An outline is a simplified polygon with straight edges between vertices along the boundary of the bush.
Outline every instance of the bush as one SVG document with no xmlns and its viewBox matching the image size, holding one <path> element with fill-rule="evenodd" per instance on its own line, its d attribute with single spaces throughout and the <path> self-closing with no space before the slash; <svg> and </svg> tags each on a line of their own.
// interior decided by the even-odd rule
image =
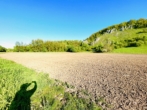
<svg viewBox="0 0 147 110">
<path fill-rule="evenodd" d="M 145 43 L 141 40 L 139 40 L 136 44 L 137 47 L 141 46 Z"/>
<path fill-rule="evenodd" d="M 144 42 L 147 41 L 147 36 L 143 36 L 143 40 Z"/>
<path fill-rule="evenodd" d="M 92 49 L 94 50 L 92 51 L 97 52 L 103 52 L 103 46 L 104 45 L 100 44 Z"/>
<path fill-rule="evenodd" d="M 6 48 L 1 46 L 0 47 L 0 52 L 6 52 Z"/>
<path fill-rule="evenodd" d="M 137 47 L 137 42 L 135 40 L 134 42 L 130 42 L 128 43 L 128 47 Z"/>
<path fill-rule="evenodd" d="M 6 52 L 13 52 L 14 50 L 10 48 L 8 48 Z"/>
<path fill-rule="evenodd" d="M 115 49 L 122 48 L 125 43 L 121 43 L 124 41 L 118 41 L 114 42 L 113 46 Z"/>
<path fill-rule="evenodd" d="M 80 47 L 69 46 L 68 48 L 67 46 L 67 52 L 79 52 L 80 51 Z"/>
<path fill-rule="evenodd" d="M 147 28 L 144 28 L 143 31 L 143 33 L 147 33 Z"/>
<path fill-rule="evenodd" d="M 82 43 L 81 46 L 81 50 L 84 51 L 91 51 L 91 47 L 86 43 Z"/>
</svg>

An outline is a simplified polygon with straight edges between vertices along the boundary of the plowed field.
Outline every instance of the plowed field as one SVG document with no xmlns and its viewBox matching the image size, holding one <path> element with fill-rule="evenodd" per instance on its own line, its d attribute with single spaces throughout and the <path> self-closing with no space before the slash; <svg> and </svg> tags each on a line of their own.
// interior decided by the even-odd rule
<svg viewBox="0 0 147 110">
<path fill-rule="evenodd" d="M 86 53 L 6 53 L 4 54 L 0 54 L 0 57 L 7 59 L 12 60 L 27 67 L 35 69 L 37 71 L 41 71 L 45 72 L 49 74 L 51 78 L 58 79 L 65 82 L 65 81 L 73 85 L 78 89 L 85 89 L 90 93 L 93 95 L 93 99 L 97 101 L 97 98 L 102 97 L 104 98 L 106 102 L 111 104 L 114 110 L 147 110 L 147 55 L 142 55 L 120 54 L 106 54 Z M 101 105 L 105 108 L 106 108 L 104 103 L 98 103 Z"/>
</svg>

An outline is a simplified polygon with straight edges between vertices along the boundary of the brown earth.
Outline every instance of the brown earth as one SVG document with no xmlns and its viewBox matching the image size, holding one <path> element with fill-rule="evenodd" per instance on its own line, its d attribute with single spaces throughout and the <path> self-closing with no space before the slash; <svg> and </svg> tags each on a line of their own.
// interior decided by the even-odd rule
<svg viewBox="0 0 147 110">
<path fill-rule="evenodd" d="M 0 54 L 0 57 L 7 59 L 12 60 L 27 67 L 32 68 L 38 71 L 42 71 L 48 73 L 49 73 L 50 77 L 56 79 L 58 79 L 65 82 L 65 81 L 73 85 L 78 89 L 81 89 L 79 88 L 85 89 L 92 94 L 94 99 L 97 100 L 98 97 L 103 97 L 108 104 L 109 102 L 112 106 L 111 110 L 112 109 L 117 110 L 147 110 L 147 55 L 142 55 L 120 54 L 106 54 L 86 53 L 8 53 L 4 54 Z M 107 108 L 105 104 L 106 103 L 97 103 L 103 106 L 105 108 Z"/>
</svg>

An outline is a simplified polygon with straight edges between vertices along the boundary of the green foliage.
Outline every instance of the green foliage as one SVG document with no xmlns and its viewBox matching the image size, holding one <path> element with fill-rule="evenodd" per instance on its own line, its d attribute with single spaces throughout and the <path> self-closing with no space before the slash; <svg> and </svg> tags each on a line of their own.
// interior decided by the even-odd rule
<svg viewBox="0 0 147 110">
<path fill-rule="evenodd" d="M 37 84 L 37 89 L 34 93 L 31 98 L 31 105 L 30 105 L 32 110 L 70 110 L 74 108 L 74 110 L 90 110 L 88 109 L 95 110 L 100 110 L 101 108 L 96 105 L 93 101 L 90 101 L 90 95 L 87 95 L 88 98 L 80 97 L 78 97 L 76 93 L 69 92 L 65 92 L 67 88 L 71 90 L 74 89 L 74 88 L 66 83 L 60 82 L 62 81 L 54 80 L 49 78 L 48 74 L 40 73 L 36 73 L 34 70 L 30 69 L 27 68 L 8 60 L 0 59 L 0 105 L 0 109 L 3 110 L 8 110 L 9 106 L 11 105 L 14 98 L 16 94 L 20 89 L 21 85 L 35 81 Z M 27 91 L 31 89 L 33 85 L 31 85 L 31 86 L 27 88 Z M 16 105 L 16 106 L 20 103 L 15 103 Z"/>
<path fill-rule="evenodd" d="M 138 20 L 137 19 L 135 26 L 135 28 L 146 28 L 147 26 L 147 20 L 142 18 Z"/>
<path fill-rule="evenodd" d="M 124 40 L 126 43 L 127 44 L 122 47 L 138 47 L 144 45 L 146 41 L 146 37 L 144 36 L 139 36 L 137 37 L 127 38 Z"/>
<path fill-rule="evenodd" d="M 0 47 L 0 52 L 6 52 L 6 48 L 1 46 Z"/>
<path fill-rule="evenodd" d="M 138 47 L 144 45 L 144 41 L 140 40 L 139 39 L 136 43 L 137 48 Z"/>
<path fill-rule="evenodd" d="M 6 52 L 13 52 L 13 49 L 9 48 L 7 48 Z"/>
<path fill-rule="evenodd" d="M 25 45 L 22 43 L 17 42 L 15 48 L 14 46 L 14 51 L 17 52 L 78 52 L 85 51 L 104 52 L 110 52 L 114 50 L 115 49 L 117 49 L 125 47 L 137 47 L 145 45 L 147 45 L 147 19 L 140 18 L 142 19 L 135 20 L 131 20 L 127 22 L 121 22 L 123 23 L 113 25 L 103 29 L 93 34 L 88 38 L 82 42 L 83 41 L 74 40 L 66 41 L 68 40 L 62 41 L 44 41 L 40 39 L 34 40 L 29 44 L 27 45 Z"/>
<path fill-rule="evenodd" d="M 86 99 L 86 100 L 83 98 L 81 98 L 77 99 L 75 94 L 70 94 L 67 92 L 65 92 L 64 96 L 66 100 L 67 101 L 63 100 L 64 101 L 64 105 L 62 106 L 61 110 L 72 110 L 74 107 L 74 110 L 101 110 L 101 108 L 96 106 L 94 103 L 93 104 L 91 99 Z M 85 105 L 86 102 L 86 107 Z"/>
<path fill-rule="evenodd" d="M 63 41 L 44 41 L 40 39 L 36 39 L 38 40 L 32 40 L 32 42 L 30 44 L 26 45 L 25 45 L 22 43 L 17 42 L 14 48 L 14 51 L 17 52 L 73 52 L 86 51 L 90 51 L 91 48 L 90 48 L 88 44 L 83 43 L 80 41 L 75 40 L 71 41 L 65 41 L 67 40 Z"/>
<path fill-rule="evenodd" d="M 147 28 L 144 28 L 142 32 L 145 33 L 147 33 Z"/>
<path fill-rule="evenodd" d="M 67 52 L 80 52 L 81 50 L 81 48 L 80 47 L 68 46 L 67 48 Z"/>
<path fill-rule="evenodd" d="M 98 37 L 100 39 L 96 42 L 97 41 L 92 41 L 94 42 L 93 44 L 93 48 L 94 52 L 110 52 L 114 50 L 115 49 L 131 47 L 138 47 L 140 46 L 147 45 L 147 33 L 143 32 L 143 29 L 147 29 L 147 28 L 141 28 L 139 29 L 129 29 L 122 31 L 117 31 L 110 34 L 104 34 Z M 102 44 L 104 45 L 101 45 Z"/>
<path fill-rule="evenodd" d="M 84 51 L 91 51 L 91 46 L 86 43 L 82 42 L 81 45 L 81 50 Z"/>
<path fill-rule="evenodd" d="M 103 29 L 93 34 L 88 38 L 86 39 L 90 45 L 93 41 L 94 41 L 99 37 L 105 34 L 110 34 L 115 32 L 124 31 L 130 29 L 137 29 L 142 28 L 147 28 L 147 19 L 140 18 L 142 19 L 135 20 L 131 20 L 127 22 L 123 22 L 119 24 L 113 25 Z M 146 29 L 145 30 L 146 33 Z"/>
<path fill-rule="evenodd" d="M 103 50 L 104 46 L 102 44 L 98 44 L 100 45 L 94 47 L 93 50 L 95 52 L 103 52 Z"/>
</svg>

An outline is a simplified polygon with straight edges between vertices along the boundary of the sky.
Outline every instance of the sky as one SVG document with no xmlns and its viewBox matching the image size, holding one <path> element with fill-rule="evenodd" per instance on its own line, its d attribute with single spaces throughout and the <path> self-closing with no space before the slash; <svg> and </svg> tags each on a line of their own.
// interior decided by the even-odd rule
<svg viewBox="0 0 147 110">
<path fill-rule="evenodd" d="M 41 39 L 45 41 L 49 40 L 53 41 L 58 40 L 84 40 L 94 33 L 102 29 L 112 25 L 117 24 L 128 21 L 131 19 L 138 19 L 143 18 L 147 19 L 147 0 L 0 0 L 0 45 L 9 48 L 13 48 L 16 42 L 22 42 L 25 44 L 29 44 L 33 40 L 37 39 Z"/>
</svg>

